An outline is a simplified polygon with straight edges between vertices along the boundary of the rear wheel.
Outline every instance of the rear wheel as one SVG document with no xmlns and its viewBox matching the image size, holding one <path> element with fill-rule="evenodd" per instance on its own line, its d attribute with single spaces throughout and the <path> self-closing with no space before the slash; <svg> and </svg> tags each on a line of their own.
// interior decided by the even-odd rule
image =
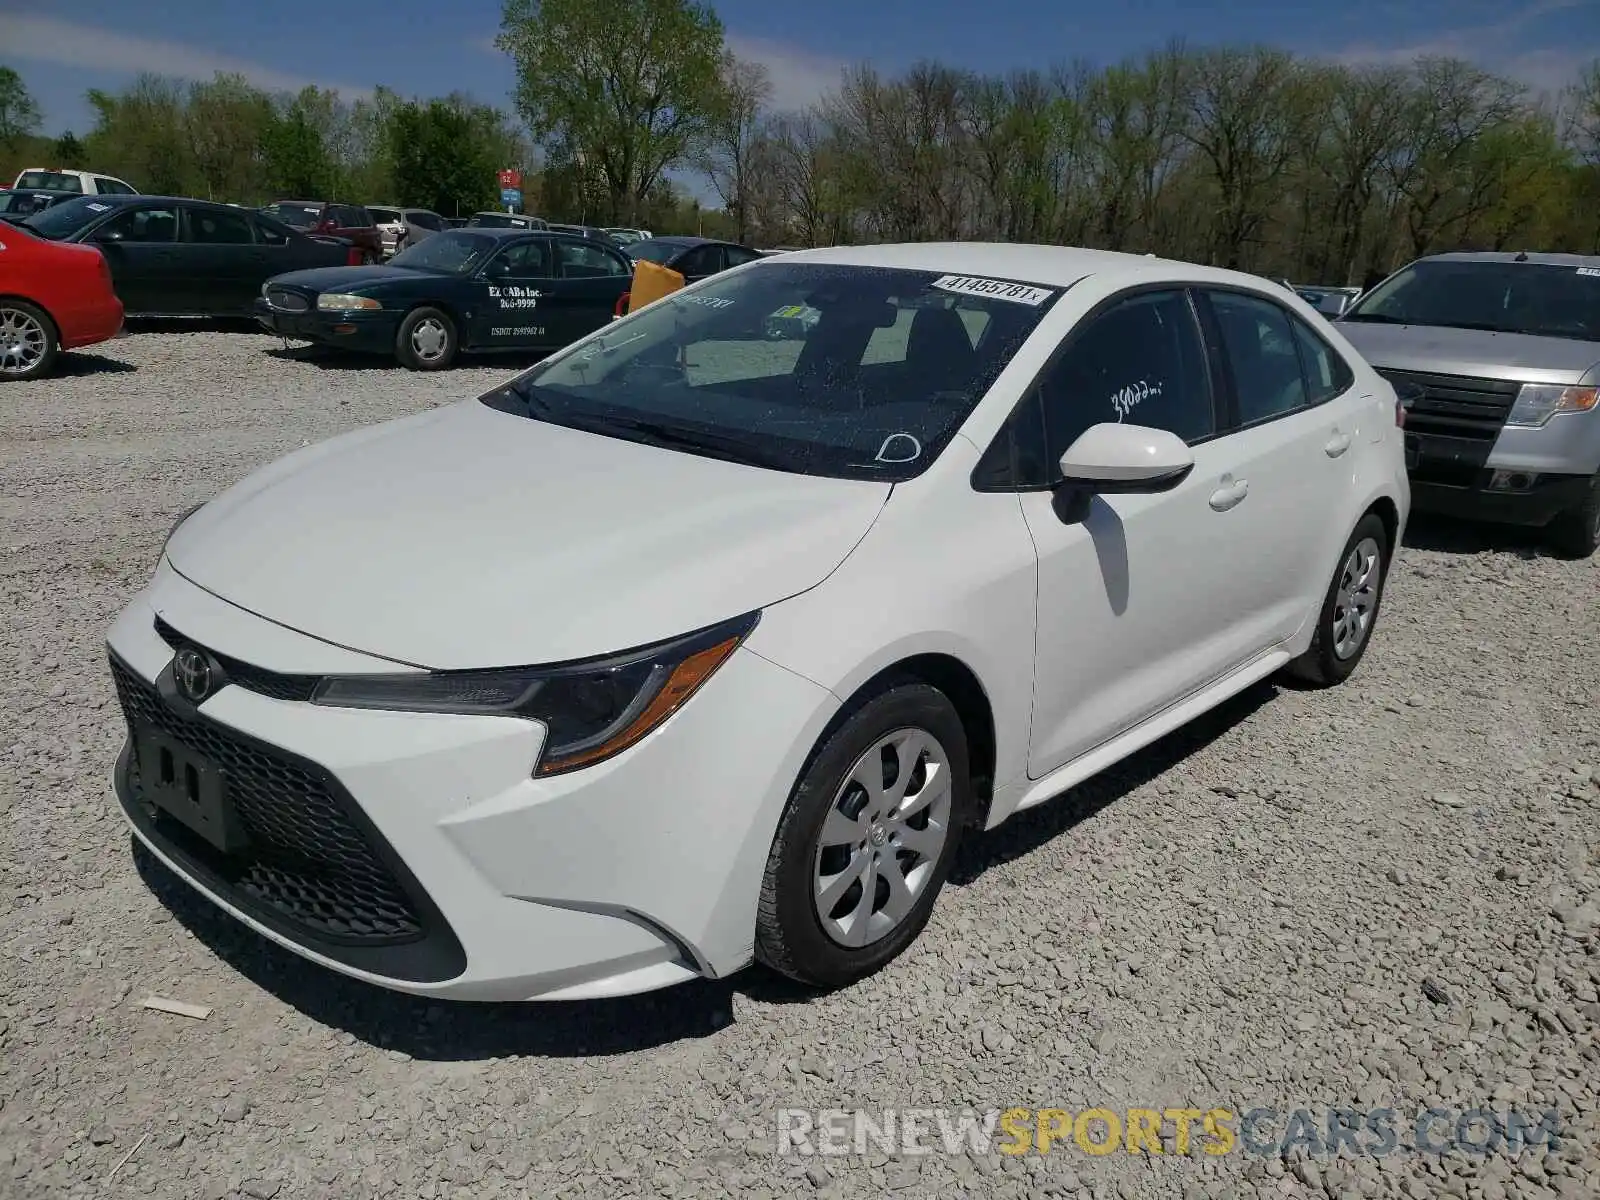
<svg viewBox="0 0 1600 1200">
<path fill-rule="evenodd" d="M 21 380 L 41 377 L 51 369 L 59 352 L 59 342 L 54 324 L 46 313 L 31 303 L 14 299 L 0 299 L 0 379 Z"/>
<path fill-rule="evenodd" d="M 1547 528 L 1547 540 L 1553 550 L 1564 558 L 1583 559 L 1592 556 L 1600 546 L 1600 472 L 1591 481 L 1585 502 L 1577 508 L 1559 515 Z"/>
<path fill-rule="evenodd" d="M 965 733 L 956 711 L 944 694 L 922 682 L 905 682 L 869 699 L 821 744 L 796 787 L 783 814 L 769 854 L 757 922 L 756 955 L 767 966 L 802 983 L 822 988 L 840 988 L 868 976 L 900 954 L 924 929 L 974 806 Z"/>
<path fill-rule="evenodd" d="M 1350 677 L 1365 654 L 1377 619 L 1388 568 L 1389 550 L 1387 529 L 1377 515 L 1369 513 L 1359 522 L 1343 550 L 1318 615 L 1316 631 L 1309 649 L 1289 665 L 1290 674 L 1316 686 L 1333 686 Z"/>
<path fill-rule="evenodd" d="M 454 360 L 458 347 L 457 334 L 453 323 L 447 314 L 435 308 L 423 307 L 410 311 L 401 323 L 397 336 L 396 354 L 402 364 L 413 370 L 439 370 L 448 367 Z"/>
</svg>

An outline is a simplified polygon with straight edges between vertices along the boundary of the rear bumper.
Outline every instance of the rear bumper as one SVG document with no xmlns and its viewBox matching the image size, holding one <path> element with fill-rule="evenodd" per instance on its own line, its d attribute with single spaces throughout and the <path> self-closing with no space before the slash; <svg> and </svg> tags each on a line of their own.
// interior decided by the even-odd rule
<svg viewBox="0 0 1600 1200">
<path fill-rule="evenodd" d="M 107 302 L 79 308 L 59 316 L 59 332 L 62 349 L 72 349 L 114 339 L 121 331 L 124 321 L 124 306 L 113 296 Z"/>
<path fill-rule="evenodd" d="M 284 337 L 315 342 L 368 353 L 393 354 L 398 325 L 398 314 L 380 311 L 376 313 L 310 311 L 303 313 L 292 313 L 273 308 L 262 298 L 257 298 L 253 310 L 257 321 L 265 328 Z"/>
</svg>

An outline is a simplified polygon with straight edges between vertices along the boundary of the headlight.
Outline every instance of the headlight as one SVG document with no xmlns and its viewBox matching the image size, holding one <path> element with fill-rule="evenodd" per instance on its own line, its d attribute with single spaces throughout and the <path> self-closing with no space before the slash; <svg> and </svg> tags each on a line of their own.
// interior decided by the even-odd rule
<svg viewBox="0 0 1600 1200">
<path fill-rule="evenodd" d="M 352 310 L 376 310 L 381 308 L 381 304 L 374 298 L 350 294 L 327 293 L 318 295 L 317 306 L 319 310 L 347 311 Z"/>
<path fill-rule="evenodd" d="M 186 520 L 204 506 L 204 501 L 187 509 L 175 520 L 164 537 L 158 557 L 158 562 L 165 556 L 167 547 L 171 539 Z"/>
<path fill-rule="evenodd" d="M 760 613 L 752 613 L 720 625 L 661 644 L 601 659 L 557 666 L 433 672 L 426 674 L 345 676 L 324 678 L 313 692 L 313 702 L 324 706 L 421 712 L 515 716 L 543 723 L 548 731 L 535 776 L 550 776 L 598 763 L 635 744 L 674 713 L 723 664 L 754 627 Z"/>
<path fill-rule="evenodd" d="M 1565 412 L 1572 413 L 1589 411 L 1595 408 L 1600 391 L 1595 387 L 1581 387 L 1556 384 L 1524 384 L 1520 389 L 1507 421 L 1507 425 L 1523 427 L 1541 427 L 1554 415 Z"/>
</svg>

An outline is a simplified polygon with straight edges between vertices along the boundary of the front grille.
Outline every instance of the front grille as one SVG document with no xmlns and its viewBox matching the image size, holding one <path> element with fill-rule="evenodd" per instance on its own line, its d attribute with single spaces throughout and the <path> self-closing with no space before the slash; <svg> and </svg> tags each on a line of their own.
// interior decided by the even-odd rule
<svg viewBox="0 0 1600 1200">
<path fill-rule="evenodd" d="M 307 312 L 311 305 L 308 297 L 300 293 L 277 287 L 269 287 L 266 292 L 267 303 L 273 308 L 289 312 Z"/>
<path fill-rule="evenodd" d="M 350 814 L 354 806 L 336 782 L 302 762 L 199 716 L 182 715 L 166 703 L 157 690 L 112 658 L 111 667 L 119 700 L 130 729 L 150 725 L 222 771 L 228 798 L 250 838 L 250 848 L 236 854 L 223 853 L 176 821 L 144 807 L 161 838 L 175 844 L 187 859 L 196 860 L 246 909 L 263 909 L 314 939 L 354 945 L 382 945 L 416 940 L 425 934 L 424 922 L 406 890 Z M 129 786 L 136 800 L 141 794 L 136 754 L 129 767 Z"/>
<path fill-rule="evenodd" d="M 223 670 L 227 682 L 274 699 L 306 702 L 311 699 L 320 680 L 318 676 L 283 674 L 260 668 L 217 652 L 187 638 L 158 617 L 155 623 L 156 633 L 175 650 L 184 645 L 192 645 L 210 655 Z"/>
<path fill-rule="evenodd" d="M 1399 389 L 1403 385 L 1414 385 L 1422 390 L 1406 413 L 1406 429 L 1408 433 L 1490 442 L 1497 438 L 1509 414 L 1520 386 L 1518 382 L 1380 369 L 1378 373 Z"/>
</svg>

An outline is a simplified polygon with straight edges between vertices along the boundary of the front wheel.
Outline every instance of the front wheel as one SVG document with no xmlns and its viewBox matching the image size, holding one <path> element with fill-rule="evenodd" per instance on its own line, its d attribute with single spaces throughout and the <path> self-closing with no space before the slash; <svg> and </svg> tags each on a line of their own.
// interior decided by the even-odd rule
<svg viewBox="0 0 1600 1200">
<path fill-rule="evenodd" d="M 1359 522 L 1341 554 L 1317 618 L 1316 632 L 1307 651 L 1288 665 L 1290 674 L 1321 688 L 1335 685 L 1350 677 L 1365 654 L 1378 614 L 1387 574 L 1389 555 L 1388 533 L 1382 521 L 1370 512 Z"/>
<path fill-rule="evenodd" d="M 922 931 L 950 869 L 963 830 L 970 821 L 974 806 L 965 729 L 945 694 L 924 683 L 906 681 L 867 700 L 821 744 L 798 783 L 783 814 L 769 854 L 757 920 L 756 957 L 769 968 L 814 988 L 839 988 L 861 980 L 897 957 Z"/>
<path fill-rule="evenodd" d="M 0 299 L 0 379 L 21 380 L 40 378 L 52 368 L 59 351 L 59 343 L 54 324 L 46 313 L 31 303 L 14 299 Z"/>
<path fill-rule="evenodd" d="M 409 312 L 402 322 L 397 334 L 396 354 L 400 362 L 409 369 L 427 371 L 444 369 L 452 363 L 457 353 L 458 343 L 455 327 L 448 315 L 432 307 L 422 307 Z"/>
<path fill-rule="evenodd" d="M 1600 546 L 1600 472 L 1592 480 L 1585 500 L 1579 507 L 1558 515 L 1547 528 L 1547 540 L 1551 548 L 1562 557 L 1572 559 L 1584 559 L 1593 555 Z"/>
</svg>

